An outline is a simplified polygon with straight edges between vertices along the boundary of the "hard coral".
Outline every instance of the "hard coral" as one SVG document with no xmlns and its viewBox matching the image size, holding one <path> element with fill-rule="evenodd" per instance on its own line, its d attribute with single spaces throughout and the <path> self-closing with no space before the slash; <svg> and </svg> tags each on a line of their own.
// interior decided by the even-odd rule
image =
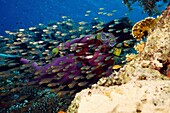
<svg viewBox="0 0 170 113">
<path fill-rule="evenodd" d="M 139 53 L 141 53 L 143 51 L 145 44 L 142 40 L 141 42 L 134 46 L 135 50 Z"/>
<path fill-rule="evenodd" d="M 142 44 L 144 46 L 140 46 L 140 44 L 134 46 L 135 50 L 138 50 L 136 51 L 140 53 L 144 50 L 143 49 L 141 49 L 145 47 L 144 52 L 145 55 L 142 55 L 145 57 L 141 58 L 148 61 L 148 58 L 150 62 L 149 64 L 149 68 L 152 68 L 158 70 L 163 74 L 168 76 L 169 75 L 168 66 L 170 62 L 170 57 L 169 59 L 170 54 L 169 49 L 169 30 L 170 26 L 166 23 L 169 23 L 170 11 L 170 6 L 168 6 L 165 11 L 163 11 L 162 15 L 155 19 L 150 17 L 138 22 L 133 26 L 132 31 L 133 36 L 138 40 L 142 40 L 143 38 L 144 37 L 148 35 L 147 42 Z M 140 66 L 143 66 L 143 61 L 141 63 L 142 65 Z M 146 65 L 143 67 L 147 67 Z M 140 50 L 141 52 L 139 52 Z"/>
<path fill-rule="evenodd" d="M 156 6 L 156 3 L 160 1 L 163 1 L 161 0 L 123 0 L 123 3 L 130 9 L 128 10 L 132 10 L 131 5 L 137 1 L 138 1 L 140 6 L 143 7 L 144 11 L 143 10 L 144 14 L 146 11 L 150 17 L 152 14 L 159 14 L 159 12 Z M 167 0 L 163 0 L 164 3 L 167 3 Z"/>
<path fill-rule="evenodd" d="M 138 22 L 133 26 L 132 30 L 132 34 L 134 37 L 135 38 L 138 40 L 140 40 L 144 37 L 148 35 L 148 32 L 149 34 L 157 21 L 158 20 L 152 17 L 148 17 L 146 18 L 145 19 Z"/>
</svg>

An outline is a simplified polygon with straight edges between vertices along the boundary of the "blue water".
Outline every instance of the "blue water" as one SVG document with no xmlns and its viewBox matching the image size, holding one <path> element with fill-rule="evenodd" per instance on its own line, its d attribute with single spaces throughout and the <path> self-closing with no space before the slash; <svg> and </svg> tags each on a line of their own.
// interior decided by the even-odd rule
<svg viewBox="0 0 170 113">
<path fill-rule="evenodd" d="M 61 15 L 66 15 L 76 21 L 90 21 L 95 17 L 99 17 L 107 21 L 109 21 L 115 18 L 124 17 L 126 12 L 127 14 L 128 12 L 128 17 L 133 21 L 135 22 L 140 20 L 149 15 L 145 14 L 142 14 L 142 8 L 137 5 L 140 3 L 136 3 L 131 7 L 133 7 L 133 11 L 129 12 L 127 7 L 122 3 L 122 0 L 0 0 L 0 35 L 4 35 L 4 30 L 8 30 L 12 31 L 21 28 L 28 28 L 28 27 L 37 25 L 38 23 L 42 23 L 46 24 L 50 22 L 51 21 L 56 21 L 61 20 Z M 105 8 L 106 13 L 107 12 L 111 12 L 113 10 L 117 10 L 112 17 L 98 15 L 97 13 L 101 7 Z M 84 15 L 87 9 L 93 11 L 91 12 L 89 17 L 85 17 Z M 161 7 L 163 8 L 158 10 L 161 10 L 165 8 L 166 7 Z"/>
<path fill-rule="evenodd" d="M 46 24 L 52 21 L 57 21 L 61 20 L 61 16 L 64 15 L 68 16 L 74 20 L 77 21 L 91 21 L 94 17 L 98 17 L 104 19 L 105 21 L 109 21 L 116 18 L 123 17 L 125 16 L 125 13 L 128 13 L 128 17 L 132 20 L 134 21 L 138 21 L 149 15 L 145 14 L 142 14 L 142 8 L 138 6 L 138 2 L 132 6 L 133 10 L 129 12 L 127 7 L 123 4 L 121 0 L 0 0 L 0 35 L 5 35 L 4 31 L 7 30 L 13 31 L 20 28 L 27 28 L 32 26 L 36 26 L 38 23 L 42 23 Z M 117 13 L 116 11 L 112 17 L 98 15 L 97 13 L 101 7 L 105 8 L 106 13 L 107 12 L 111 12 L 113 10 L 117 10 Z M 91 10 L 90 16 L 86 17 L 84 15 L 86 11 L 87 10 Z"/>
</svg>

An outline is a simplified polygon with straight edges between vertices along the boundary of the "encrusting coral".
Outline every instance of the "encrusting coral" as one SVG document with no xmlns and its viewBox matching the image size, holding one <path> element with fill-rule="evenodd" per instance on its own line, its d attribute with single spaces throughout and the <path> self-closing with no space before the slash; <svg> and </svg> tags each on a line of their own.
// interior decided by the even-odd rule
<svg viewBox="0 0 170 113">
<path fill-rule="evenodd" d="M 117 72 L 113 73 L 111 76 L 100 79 L 96 85 L 95 83 L 91 89 L 86 89 L 76 94 L 76 96 L 69 108 L 67 112 L 70 113 L 84 113 L 88 112 L 93 113 L 118 113 L 123 112 L 130 113 L 134 112 L 151 113 L 151 112 L 158 113 L 168 113 L 170 110 L 170 98 L 169 100 L 170 92 L 170 79 L 168 78 L 170 74 L 170 44 L 170 4 L 162 14 L 159 19 L 155 24 L 152 30 L 148 35 L 143 51 L 139 54 L 136 57 Z M 123 105 L 123 110 L 122 108 Z"/>
</svg>

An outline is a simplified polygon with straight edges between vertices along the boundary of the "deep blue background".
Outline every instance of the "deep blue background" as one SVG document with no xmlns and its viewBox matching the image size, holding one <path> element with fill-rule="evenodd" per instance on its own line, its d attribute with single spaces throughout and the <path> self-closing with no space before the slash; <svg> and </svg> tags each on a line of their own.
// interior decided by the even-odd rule
<svg viewBox="0 0 170 113">
<path fill-rule="evenodd" d="M 27 28 L 29 27 L 38 25 L 38 23 L 41 23 L 46 24 L 52 21 L 57 21 L 61 20 L 61 16 L 64 15 L 68 16 L 74 20 L 75 21 L 91 21 L 94 17 L 98 17 L 103 19 L 107 21 L 109 21 L 116 18 L 123 17 L 125 16 L 125 13 L 129 12 L 127 8 L 123 4 L 121 0 L 0 0 L 0 35 L 4 35 L 4 31 L 7 30 L 13 31 L 20 28 Z M 147 16 L 149 15 L 145 14 L 142 14 L 142 10 L 138 5 L 138 3 L 137 3 L 133 5 L 133 11 L 130 12 L 128 16 L 131 20 L 136 21 L 138 21 L 142 19 Z M 113 10 L 117 10 L 117 12 L 111 17 L 98 15 L 97 12 L 98 12 L 100 7 L 104 7 L 106 12 L 110 12 Z M 86 11 L 87 10 L 91 10 L 90 16 L 89 17 L 85 17 L 84 15 Z"/>
</svg>

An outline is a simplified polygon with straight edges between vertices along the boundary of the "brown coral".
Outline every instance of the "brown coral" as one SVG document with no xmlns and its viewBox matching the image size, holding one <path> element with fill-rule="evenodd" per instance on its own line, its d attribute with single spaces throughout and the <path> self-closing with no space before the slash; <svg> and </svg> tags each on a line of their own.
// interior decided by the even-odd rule
<svg viewBox="0 0 170 113">
<path fill-rule="evenodd" d="M 135 38 L 138 40 L 140 40 L 144 37 L 148 35 L 152 30 L 152 29 L 157 21 L 158 20 L 160 19 L 158 18 L 156 19 L 152 17 L 149 17 L 145 18 L 145 19 L 138 22 L 133 26 L 132 30 L 132 34 L 134 37 Z"/>
</svg>

